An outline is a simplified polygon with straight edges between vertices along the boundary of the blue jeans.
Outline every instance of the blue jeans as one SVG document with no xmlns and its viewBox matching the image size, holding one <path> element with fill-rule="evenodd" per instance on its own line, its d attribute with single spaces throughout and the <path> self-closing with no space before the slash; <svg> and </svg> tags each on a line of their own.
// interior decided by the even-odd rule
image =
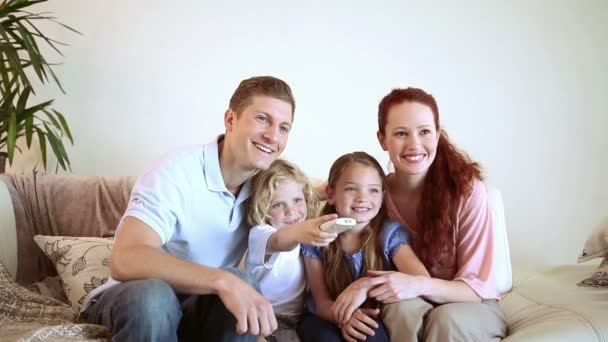
<svg viewBox="0 0 608 342">
<path fill-rule="evenodd" d="M 161 280 L 151 279 L 124 282 L 109 289 L 100 295 L 96 302 L 89 305 L 85 312 L 88 321 L 108 327 L 112 332 L 114 341 L 159 341 L 164 342 L 183 341 L 256 341 L 256 336 L 246 335 L 238 335 L 235 330 L 236 320 L 216 295 L 178 295 L 169 284 Z M 232 272 L 259 291 L 259 286 L 250 273 L 240 269 L 232 268 L 224 269 Z"/>
<path fill-rule="evenodd" d="M 297 328 L 297 332 L 299 337 L 302 342 L 311 342 L 315 341 L 332 342 L 340 342 L 344 341 L 340 328 L 331 322 L 323 319 L 316 315 L 315 314 L 307 313 L 300 322 Z M 365 342 L 388 342 L 389 338 L 385 327 L 381 320 L 375 319 L 379 326 L 375 331 L 375 336 L 367 336 Z"/>
</svg>

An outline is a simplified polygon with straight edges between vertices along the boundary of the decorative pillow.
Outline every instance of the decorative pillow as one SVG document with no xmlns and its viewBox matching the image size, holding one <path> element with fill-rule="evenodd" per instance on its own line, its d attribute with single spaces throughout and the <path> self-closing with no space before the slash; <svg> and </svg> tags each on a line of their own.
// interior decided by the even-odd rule
<svg viewBox="0 0 608 342">
<path fill-rule="evenodd" d="M 591 277 L 584 280 L 578 283 L 577 285 L 585 287 L 608 287 L 608 256 L 602 262 L 598 268 Z"/>
<path fill-rule="evenodd" d="M 106 282 L 110 274 L 109 265 L 111 250 L 114 242 L 112 238 L 79 237 L 51 236 L 35 235 L 34 240 L 42 250 L 51 260 L 54 264 L 58 274 L 61 278 L 64 290 L 67 297 L 73 310 L 80 311 L 80 307 L 83 303 L 87 295 L 94 289 Z"/>
<path fill-rule="evenodd" d="M 608 257 L 608 217 L 605 217 L 601 223 L 597 226 L 593 230 L 586 242 L 583 250 L 577 259 L 578 263 L 585 262 L 595 258 L 603 258 Z"/>
</svg>

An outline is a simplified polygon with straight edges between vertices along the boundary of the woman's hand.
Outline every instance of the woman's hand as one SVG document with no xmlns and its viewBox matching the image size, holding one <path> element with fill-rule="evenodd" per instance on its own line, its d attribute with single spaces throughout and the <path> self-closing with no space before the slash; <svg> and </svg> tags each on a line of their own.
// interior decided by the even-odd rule
<svg viewBox="0 0 608 342">
<path fill-rule="evenodd" d="M 367 272 L 370 277 L 365 278 L 366 280 L 356 285 L 365 288 L 374 287 L 368 293 L 369 297 L 374 298 L 378 301 L 387 304 L 396 302 L 421 296 L 423 291 L 424 281 L 429 277 L 408 275 L 404 273 L 392 271 L 370 271 Z"/>
<path fill-rule="evenodd" d="M 368 297 L 367 293 L 371 287 L 370 286 L 366 287 L 358 286 L 361 284 L 369 277 L 363 277 L 350 284 L 347 288 L 343 290 L 334 302 L 331 308 L 332 315 L 339 326 L 341 326 L 349 321 L 354 311 L 362 305 Z"/>
<path fill-rule="evenodd" d="M 380 310 L 378 309 L 362 308 L 364 309 L 357 309 L 349 320 L 341 328 L 342 335 L 347 342 L 356 342 L 359 340 L 366 340 L 367 336 L 375 336 L 375 330 L 379 325 L 373 318 L 379 314 Z"/>
</svg>

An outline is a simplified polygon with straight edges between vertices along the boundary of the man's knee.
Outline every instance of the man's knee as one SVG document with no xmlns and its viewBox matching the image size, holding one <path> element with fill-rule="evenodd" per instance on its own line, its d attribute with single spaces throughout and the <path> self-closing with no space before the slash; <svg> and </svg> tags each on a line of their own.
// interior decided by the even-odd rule
<svg viewBox="0 0 608 342">
<path fill-rule="evenodd" d="M 126 293 L 133 305 L 138 306 L 145 310 L 152 309 L 156 310 L 166 308 L 179 308 L 179 302 L 173 289 L 166 281 L 155 279 L 148 280 L 140 280 L 128 282 L 127 285 Z"/>
<path fill-rule="evenodd" d="M 172 341 L 177 339 L 176 331 L 182 315 L 179 302 L 173 289 L 166 282 L 159 280 L 137 280 L 122 283 L 104 292 L 99 299 L 87 312 L 90 316 L 88 318 L 90 322 L 100 324 L 110 328 L 116 341 L 140 340 L 153 341 Z"/>
</svg>

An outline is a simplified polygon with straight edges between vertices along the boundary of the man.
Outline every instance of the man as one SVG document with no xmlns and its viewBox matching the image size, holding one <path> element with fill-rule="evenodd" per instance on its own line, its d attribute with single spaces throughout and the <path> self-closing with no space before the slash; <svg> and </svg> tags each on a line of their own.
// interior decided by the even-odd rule
<svg viewBox="0 0 608 342">
<path fill-rule="evenodd" d="M 128 207 L 118 227 L 110 264 L 111 278 L 107 284 L 91 293 L 85 312 L 90 322 L 105 325 L 111 329 L 115 341 L 164 341 L 189 340 L 255 340 L 257 335 L 267 336 L 278 327 L 271 305 L 257 290 L 257 284 L 250 274 L 236 268 L 246 249 L 248 232 L 244 219 L 244 202 L 249 194 L 249 178 L 259 171 L 267 168 L 284 150 L 292 127 L 295 103 L 290 87 L 282 80 L 267 76 L 247 79 L 241 82 L 230 100 L 230 105 L 224 116 L 225 134 L 212 143 L 176 151 L 166 156 L 138 179 L 132 191 Z M 333 217 L 326 216 L 300 223 L 317 226 Z M 330 241 L 336 236 L 320 231 L 320 238 Z"/>
</svg>

